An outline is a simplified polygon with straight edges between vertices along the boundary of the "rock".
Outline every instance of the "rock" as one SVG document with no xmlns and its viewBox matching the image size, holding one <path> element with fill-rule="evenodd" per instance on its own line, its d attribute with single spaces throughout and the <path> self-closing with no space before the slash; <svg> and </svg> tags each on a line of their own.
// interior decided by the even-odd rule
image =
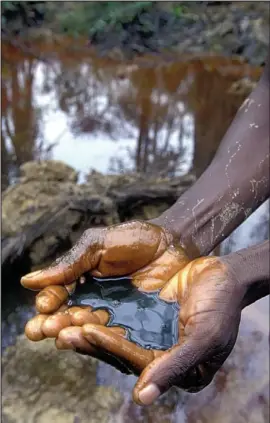
<svg viewBox="0 0 270 423">
<path fill-rule="evenodd" d="M 146 179 L 141 175 L 137 173 L 123 174 L 119 175 L 115 174 L 103 174 L 94 170 L 92 170 L 86 178 L 87 184 L 94 192 L 98 194 L 107 195 L 110 190 L 116 188 L 121 188 L 129 184 L 142 182 Z"/>
<path fill-rule="evenodd" d="M 193 175 L 171 178 L 150 178 L 136 173 L 121 175 L 104 175 L 94 171 L 89 174 L 85 184 L 76 184 L 77 176 L 75 170 L 57 161 L 49 161 L 25 163 L 21 168 L 21 177 L 16 184 L 11 186 L 3 193 L 2 200 L 2 265 L 6 275 L 16 267 L 19 273 L 21 264 L 30 263 L 29 269 L 23 269 L 23 273 L 32 268 L 38 268 L 50 263 L 58 256 L 68 250 L 73 245 L 87 228 L 99 226 L 103 227 L 133 219 L 139 219 L 148 220 L 156 217 L 173 204 L 176 200 L 195 180 Z M 9 280 L 7 275 L 4 279 Z"/>
<path fill-rule="evenodd" d="M 22 165 L 20 169 L 22 175 L 17 184 L 8 187 L 2 196 L 2 231 L 7 236 L 12 236 L 22 231 L 30 225 L 36 223 L 43 214 L 48 211 L 66 196 L 71 196 L 79 193 L 79 186 L 76 185 L 77 177 L 75 170 L 61 162 L 57 161 L 42 161 L 40 162 L 29 162 Z"/>
<path fill-rule="evenodd" d="M 2 200 L 2 264 L 8 263 L 11 265 L 19 257 L 23 262 L 27 259 L 25 252 L 30 257 L 33 266 L 41 265 L 56 258 L 57 253 L 65 252 L 89 226 L 107 226 L 120 222 L 115 205 L 110 198 L 96 194 L 96 190 L 90 185 L 80 185 L 76 184 L 77 176 L 75 170 L 61 162 L 51 160 L 49 161 L 25 163 L 21 168 L 21 177 L 16 184 L 11 186 L 3 193 Z"/>
<path fill-rule="evenodd" d="M 94 195 L 87 197 L 87 189 L 84 196 L 83 191 L 76 195 L 64 197 L 62 192 L 60 198 L 58 197 L 48 200 L 49 209 L 43 209 L 37 205 L 36 210 L 36 214 L 29 218 L 29 223 L 27 226 L 27 214 L 31 212 L 23 209 L 21 217 L 24 223 L 23 230 L 16 235 L 2 239 L 2 265 L 8 264 L 12 265 L 15 260 L 25 261 L 27 259 L 26 254 L 31 260 L 32 266 L 42 266 L 54 260 L 58 255 L 63 253 L 72 246 L 87 228 L 99 226 L 108 226 L 113 224 L 120 223 L 115 206 L 110 198 Z M 18 211 L 17 221 L 20 222 L 20 208 Z"/>
<path fill-rule="evenodd" d="M 222 37 L 228 33 L 232 32 L 233 30 L 233 22 L 229 21 L 230 20 L 225 20 L 225 21 L 218 24 L 213 28 L 205 32 L 206 39 L 207 38 L 215 37 L 217 34 Z"/>
<path fill-rule="evenodd" d="M 21 183 L 25 180 L 29 181 L 32 180 L 49 181 L 51 180 L 56 181 L 73 182 L 77 182 L 78 176 L 76 171 L 71 167 L 64 163 L 60 161 L 54 160 L 46 160 L 42 161 L 33 161 L 24 163 L 20 168 L 21 178 Z"/>
<path fill-rule="evenodd" d="M 36 343 L 29 341 L 22 335 L 17 338 L 16 344 L 5 351 L 2 360 L 2 421 L 8 423 L 47 423 L 51 421 L 55 423 L 108 423 L 111 414 L 121 405 L 123 400 L 121 395 L 116 389 L 109 386 L 96 386 L 96 372 L 97 360 L 83 356 L 71 351 L 59 351 L 55 348 L 54 341 L 49 339 Z"/>
<path fill-rule="evenodd" d="M 254 34 L 257 40 L 263 44 L 267 46 L 268 46 L 269 42 L 269 22 L 262 18 L 260 18 L 253 21 L 253 28 Z"/>
</svg>

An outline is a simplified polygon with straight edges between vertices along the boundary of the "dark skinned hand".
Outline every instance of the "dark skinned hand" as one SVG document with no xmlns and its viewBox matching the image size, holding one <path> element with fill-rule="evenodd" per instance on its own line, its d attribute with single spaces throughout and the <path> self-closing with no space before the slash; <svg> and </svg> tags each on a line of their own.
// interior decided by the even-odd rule
<svg viewBox="0 0 270 423">
<path fill-rule="evenodd" d="M 163 229 L 151 224 L 139 222 L 132 222 L 106 229 L 88 230 L 72 250 L 49 269 L 26 276 L 21 280 L 24 286 L 31 289 L 44 289 L 37 295 L 36 306 L 40 314 L 29 321 L 26 327 L 26 333 L 29 338 L 36 341 L 49 337 L 56 337 L 56 346 L 60 349 L 70 349 L 99 358 L 106 361 L 123 371 L 127 369 L 140 376 L 134 390 L 134 400 L 140 404 L 150 404 L 162 393 L 174 385 L 190 392 L 196 392 L 208 385 L 233 348 L 238 332 L 244 293 L 242 288 L 230 273 L 220 258 L 212 257 L 198 259 L 190 262 L 184 252 L 174 247 L 172 236 Z M 159 297 L 167 301 L 177 301 L 181 307 L 178 319 L 179 335 L 179 344 L 166 351 L 144 349 L 126 339 L 125 329 L 118 327 L 105 327 L 110 317 L 105 310 L 91 311 L 90 307 L 82 309 L 77 307 L 69 308 L 65 304 L 70 289 L 74 289 L 74 281 L 87 271 L 97 276 L 110 276 L 131 274 L 133 284 L 143 291 L 160 290 Z"/>
<path fill-rule="evenodd" d="M 68 253 L 56 261 L 50 268 L 24 276 L 21 281 L 22 285 L 29 289 L 42 291 L 36 296 L 36 308 L 39 314 L 29 321 L 26 326 L 25 331 L 28 338 L 34 341 L 39 341 L 47 337 L 57 338 L 56 345 L 59 349 L 66 348 L 72 348 L 82 353 L 90 354 L 115 366 L 123 372 L 130 373 L 129 367 L 92 346 L 81 338 L 81 328 L 83 324 L 90 323 L 105 325 L 109 322 L 109 314 L 104 310 L 91 311 L 91 307 L 67 307 L 67 301 L 68 293 L 74 289 L 77 280 L 83 275 L 89 273 L 97 277 L 109 277 L 125 275 L 131 275 L 133 285 L 144 291 L 157 291 L 190 261 L 182 249 L 174 246 L 173 237 L 168 231 L 161 227 L 153 224 L 139 221 L 131 222 L 100 229 L 90 229 L 84 232 L 83 236 Z M 121 328 L 110 327 L 110 332 L 125 336 L 125 330 Z"/>
</svg>

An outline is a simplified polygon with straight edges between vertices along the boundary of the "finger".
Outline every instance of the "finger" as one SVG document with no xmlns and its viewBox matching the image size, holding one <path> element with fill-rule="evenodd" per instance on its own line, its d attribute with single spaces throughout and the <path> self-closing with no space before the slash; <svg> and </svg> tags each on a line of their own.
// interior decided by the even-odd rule
<svg viewBox="0 0 270 423">
<path fill-rule="evenodd" d="M 174 347 L 155 360 L 144 370 L 137 382 L 133 392 L 134 401 L 142 405 L 150 405 L 162 394 L 172 386 L 178 386 L 182 384 L 188 374 L 193 377 L 192 384 L 194 381 L 194 371 L 195 367 L 201 364 L 206 358 L 207 350 L 207 346 L 198 346 L 198 343 L 194 341 L 189 341 L 182 345 Z"/>
<path fill-rule="evenodd" d="M 50 316 L 46 314 L 38 314 L 28 321 L 25 327 L 25 333 L 28 338 L 29 339 L 33 341 L 39 341 L 44 339 L 48 336 L 43 332 L 43 326 L 44 324 Z M 57 312 L 56 315 L 61 314 L 66 311 L 67 307 L 66 305 L 62 305 Z"/>
<path fill-rule="evenodd" d="M 131 372 L 126 364 L 122 362 L 117 358 L 105 353 L 97 348 L 86 340 L 86 339 L 82 334 L 82 327 L 69 327 L 62 330 L 56 340 L 56 347 L 60 350 L 73 350 L 81 354 L 85 355 L 89 355 L 102 361 L 112 366 L 118 370 L 125 374 L 131 374 Z M 115 327 L 111 327 L 111 331 L 119 335 L 117 336 L 124 337 L 126 332 L 123 328 Z"/>
<path fill-rule="evenodd" d="M 69 307 L 68 310 L 68 311 L 71 316 L 78 312 L 82 310 L 82 307 L 80 306 L 71 306 L 73 307 Z M 87 307 L 91 310 L 93 309 L 89 306 Z"/>
<path fill-rule="evenodd" d="M 42 326 L 42 331 L 45 336 L 49 338 L 56 338 L 62 329 L 71 326 L 75 326 L 79 327 L 85 324 L 90 323 L 95 323 L 104 325 L 108 323 L 110 317 L 109 313 L 104 310 L 99 310 L 92 312 L 92 307 L 83 308 L 77 307 L 73 307 L 63 312 L 59 312 L 56 314 L 47 317 Z"/>
<path fill-rule="evenodd" d="M 193 262 L 190 262 L 181 270 L 178 269 L 177 273 L 172 276 L 164 286 L 161 290 L 158 297 L 166 301 L 177 301 L 181 304 L 183 298 L 186 292 L 188 285 L 188 278 L 190 270 L 192 266 Z"/>
<path fill-rule="evenodd" d="M 60 313 L 66 311 L 68 309 L 68 305 L 66 304 L 64 304 L 60 306 L 56 313 Z"/>
<path fill-rule="evenodd" d="M 71 326 L 71 315 L 66 311 L 67 312 L 60 313 L 47 317 L 47 318 L 42 325 L 41 329 L 42 329 L 43 334 L 48 338 L 56 338 L 61 330 L 64 328 Z"/>
<path fill-rule="evenodd" d="M 22 277 L 21 284 L 28 289 L 38 290 L 50 285 L 56 285 L 69 284 L 73 282 L 84 273 L 94 268 L 99 261 L 101 253 L 101 248 L 103 244 L 103 237 L 104 237 L 102 229 L 91 229 L 91 231 L 86 231 L 76 244 L 63 256 L 56 260 L 56 261 L 53 265 L 46 269 L 33 272 Z"/>
<path fill-rule="evenodd" d="M 59 309 L 60 306 L 66 301 L 68 297 L 68 293 L 64 286 L 49 286 L 45 288 L 36 296 L 36 308 L 38 312 L 43 313 L 48 313 L 46 314 L 52 313 Z"/>
<path fill-rule="evenodd" d="M 75 327 L 70 326 L 65 328 L 60 331 L 55 342 L 57 349 L 64 350 L 75 350 L 79 348 L 89 355 L 95 354 L 95 348 L 83 337 L 82 332 L 82 327 Z"/>
<path fill-rule="evenodd" d="M 133 273 L 137 270 L 142 268 L 163 254 L 171 237 L 164 229 L 158 226 L 141 221 L 133 221 L 107 228 L 103 247 L 102 257 L 97 268 L 92 273 L 96 277 L 106 276 L 120 276 Z"/>
<path fill-rule="evenodd" d="M 167 281 L 171 279 L 180 269 L 184 268 L 189 261 L 188 257 L 184 253 L 183 251 L 173 247 L 168 248 L 161 256 L 147 266 L 140 270 L 136 272 L 132 275 L 132 280 L 133 284 L 144 291 L 154 291 L 159 289 L 163 287 Z"/>
<path fill-rule="evenodd" d="M 140 347 L 124 338 L 117 333 L 113 331 L 111 327 L 106 327 L 99 325 L 91 324 L 83 325 L 82 332 L 84 336 L 89 342 L 100 350 L 106 353 L 111 354 L 130 363 L 132 368 L 134 368 L 139 372 L 147 366 L 154 358 L 154 354 L 152 350 L 147 350 Z"/>
<path fill-rule="evenodd" d="M 60 331 L 56 340 L 56 345 L 58 349 L 70 349 L 75 350 L 79 349 L 83 351 L 92 355 L 98 356 L 98 349 L 93 345 L 87 341 L 83 334 L 82 327 L 70 327 L 64 328 Z M 124 337 L 126 333 L 125 329 L 117 327 L 113 327 L 110 329 L 120 337 Z"/>
<path fill-rule="evenodd" d="M 116 326 L 112 326 L 111 328 L 110 326 L 110 330 L 114 333 L 122 337 L 126 337 L 127 334 L 125 329 L 121 327 Z"/>
<path fill-rule="evenodd" d="M 110 314 L 105 310 L 101 310 L 91 311 L 91 307 L 86 309 L 81 309 L 73 313 L 71 319 L 72 325 L 77 326 L 82 326 L 85 324 L 89 323 L 93 323 L 102 325 L 106 325 L 109 322 L 110 318 Z"/>
<path fill-rule="evenodd" d="M 42 326 L 48 317 L 48 316 L 43 314 L 39 314 L 34 317 L 28 321 L 25 327 L 25 334 L 29 340 L 36 342 L 45 339 L 46 336 L 44 334 L 42 330 Z"/>
</svg>

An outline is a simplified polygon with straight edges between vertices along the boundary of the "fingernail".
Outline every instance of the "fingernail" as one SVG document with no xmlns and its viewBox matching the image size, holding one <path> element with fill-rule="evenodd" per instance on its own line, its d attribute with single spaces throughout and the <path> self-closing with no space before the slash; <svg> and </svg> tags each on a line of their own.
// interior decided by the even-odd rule
<svg viewBox="0 0 270 423">
<path fill-rule="evenodd" d="M 22 277 L 22 279 L 30 279 L 40 274 L 41 272 L 42 274 L 42 270 L 38 270 L 33 272 L 32 272 Z"/>
<path fill-rule="evenodd" d="M 148 385 L 140 391 L 138 396 L 140 401 L 143 405 L 149 405 L 153 403 L 160 395 L 161 393 L 159 389 L 156 384 L 155 384 L 152 383 Z"/>
</svg>

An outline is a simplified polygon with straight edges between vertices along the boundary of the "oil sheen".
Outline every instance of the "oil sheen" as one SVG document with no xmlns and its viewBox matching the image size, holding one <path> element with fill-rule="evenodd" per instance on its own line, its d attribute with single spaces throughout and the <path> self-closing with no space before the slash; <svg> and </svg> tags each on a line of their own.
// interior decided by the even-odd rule
<svg viewBox="0 0 270 423">
<path fill-rule="evenodd" d="M 90 306 L 96 309 L 105 309 L 110 312 L 111 317 L 108 326 L 120 326 L 126 329 L 129 340 L 147 349 L 153 349 L 166 350 L 178 342 L 178 326 L 179 304 L 166 302 L 158 297 L 158 292 L 147 293 L 140 291 L 131 283 L 131 279 L 125 277 L 100 279 L 87 276 L 85 283 L 82 284 L 78 283 L 75 292 L 70 295 L 68 306 Z"/>
</svg>

